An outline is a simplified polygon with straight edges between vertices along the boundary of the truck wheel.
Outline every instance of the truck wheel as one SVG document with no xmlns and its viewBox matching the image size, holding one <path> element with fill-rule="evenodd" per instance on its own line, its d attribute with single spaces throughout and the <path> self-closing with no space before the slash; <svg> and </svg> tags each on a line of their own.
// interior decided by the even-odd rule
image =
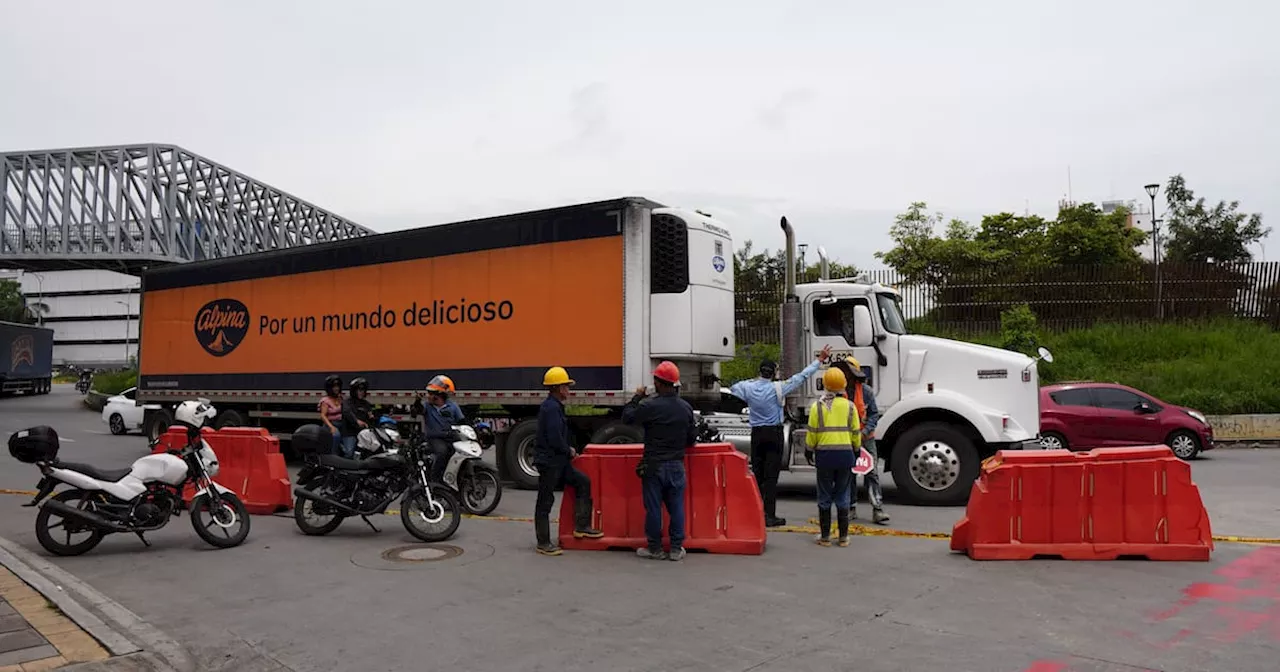
<svg viewBox="0 0 1280 672">
<path fill-rule="evenodd" d="M 160 409 L 147 414 L 147 424 L 145 430 L 146 435 L 150 441 L 155 441 L 167 431 L 174 421 L 173 416 L 171 411 L 167 409 Z"/>
<path fill-rule="evenodd" d="M 507 471 L 517 488 L 528 490 L 537 488 L 539 475 L 537 470 L 533 465 L 533 458 L 537 427 L 537 419 L 528 419 L 517 424 L 509 434 L 505 443 L 505 458 Z"/>
<path fill-rule="evenodd" d="M 628 425 L 620 421 L 614 421 L 608 423 L 592 434 L 590 440 L 591 444 L 638 444 L 643 443 L 643 431 L 638 427 Z"/>
<path fill-rule="evenodd" d="M 895 443 L 892 459 L 892 471 L 895 483 L 913 502 L 926 505 L 950 505 L 964 503 L 980 470 L 979 454 L 971 439 L 953 425 L 940 422 L 928 422 L 906 431 Z"/>
<path fill-rule="evenodd" d="M 228 427 L 236 427 L 245 426 L 245 421 L 242 415 L 237 411 L 232 409 L 228 409 L 218 413 L 215 419 L 214 426 L 215 429 L 220 429 Z"/>
</svg>

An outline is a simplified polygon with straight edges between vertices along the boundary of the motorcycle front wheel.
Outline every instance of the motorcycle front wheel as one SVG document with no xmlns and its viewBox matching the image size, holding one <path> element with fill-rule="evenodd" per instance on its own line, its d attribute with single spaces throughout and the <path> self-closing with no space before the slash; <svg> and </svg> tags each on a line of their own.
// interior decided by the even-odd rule
<svg viewBox="0 0 1280 672">
<path fill-rule="evenodd" d="M 193 528 L 203 541 L 218 548 L 229 548 L 237 546 L 244 542 L 250 532 L 250 520 L 246 509 L 240 499 L 232 493 L 221 493 L 218 498 L 218 503 L 214 505 L 209 492 L 196 497 L 189 508 Z"/>
<path fill-rule="evenodd" d="M 402 499 L 400 509 L 402 523 L 408 532 L 424 542 L 442 542 L 453 536 L 460 524 L 461 512 L 457 497 L 448 489 L 442 486 L 436 486 L 431 489 L 429 500 L 426 490 L 420 487 L 409 490 Z"/>
<path fill-rule="evenodd" d="M 104 532 L 95 529 L 84 523 L 59 516 L 47 508 L 41 507 L 36 517 L 35 526 L 36 537 L 41 546 L 51 553 L 60 556 L 75 556 L 83 554 L 95 548 L 105 536 Z M 58 493 L 51 498 L 82 510 L 88 508 L 96 501 L 101 501 L 103 497 L 100 493 L 94 493 L 78 489 L 69 489 Z M 73 541 L 73 535 L 88 535 L 76 537 Z"/>
<path fill-rule="evenodd" d="M 494 511 L 499 504 L 502 494 L 502 488 L 501 481 L 496 471 L 486 465 L 477 464 L 463 483 L 460 494 L 462 502 L 468 513 L 480 516 L 486 516 Z"/>
</svg>

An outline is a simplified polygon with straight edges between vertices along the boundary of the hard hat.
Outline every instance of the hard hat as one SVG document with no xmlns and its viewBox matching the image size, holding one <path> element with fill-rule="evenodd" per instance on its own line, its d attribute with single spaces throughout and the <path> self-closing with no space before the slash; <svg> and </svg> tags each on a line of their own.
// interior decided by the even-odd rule
<svg viewBox="0 0 1280 672">
<path fill-rule="evenodd" d="M 563 367 L 555 366 L 548 369 L 544 374 L 543 383 L 544 386 L 572 385 L 575 383 L 568 375 L 566 370 Z"/>
<path fill-rule="evenodd" d="M 672 361 L 661 361 L 653 372 L 653 377 L 674 385 L 679 384 L 680 380 L 679 368 Z"/>
<path fill-rule="evenodd" d="M 430 380 L 426 387 L 427 391 L 448 394 L 452 394 L 456 391 L 454 384 L 450 377 L 443 375 L 437 375 Z"/>
<path fill-rule="evenodd" d="M 834 367 L 830 367 L 823 373 L 823 386 L 824 390 L 835 392 L 845 389 L 847 381 L 845 375 L 839 368 Z"/>
<path fill-rule="evenodd" d="M 855 378 L 861 380 L 865 379 L 866 375 L 857 359 L 852 357 L 847 357 L 841 363 L 843 368 L 847 370 L 847 375 L 851 375 Z"/>
</svg>

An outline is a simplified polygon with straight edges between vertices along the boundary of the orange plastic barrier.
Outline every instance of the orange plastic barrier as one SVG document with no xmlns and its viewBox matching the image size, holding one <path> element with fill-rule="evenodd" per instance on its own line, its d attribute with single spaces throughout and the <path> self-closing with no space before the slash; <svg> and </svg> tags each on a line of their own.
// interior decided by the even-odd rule
<svg viewBox="0 0 1280 672">
<path fill-rule="evenodd" d="M 728 443 L 698 444 L 687 452 L 685 462 L 687 485 L 685 495 L 686 530 L 685 549 L 716 553 L 758 555 L 764 552 L 766 536 L 762 500 L 745 456 Z M 638 548 L 647 545 L 644 529 L 645 514 L 641 481 L 635 471 L 644 447 L 637 444 L 588 445 L 572 465 L 591 478 L 594 507 L 593 524 L 605 534 L 601 539 L 577 539 L 572 536 L 575 494 L 572 487 L 566 486 L 561 500 L 559 542 L 564 549 L 603 550 L 614 548 Z M 663 511 L 664 547 L 668 548 L 669 516 Z"/>
<path fill-rule="evenodd" d="M 1186 462 L 1177 458 L 1167 446 L 1143 446 L 1074 453 L 1066 450 L 1001 451 L 984 462 L 979 479 L 973 485 L 965 516 L 954 526 L 950 547 L 976 560 L 1025 560 L 1040 556 L 1055 556 L 1071 560 L 1108 560 L 1129 555 L 1167 561 L 1207 561 L 1214 547 L 1208 515 Z"/>
<path fill-rule="evenodd" d="M 292 488 L 283 457 L 279 450 L 279 440 L 264 428 L 230 427 L 215 431 L 206 427 L 201 430 L 202 438 L 208 442 L 218 457 L 219 472 L 214 481 L 236 492 L 250 514 L 269 514 L 292 509 Z M 180 426 L 172 426 L 161 438 L 154 451 L 158 453 L 171 449 L 179 449 L 186 445 L 186 429 Z M 187 485 L 183 494 L 184 501 L 189 503 L 194 494 L 194 486 Z"/>
</svg>

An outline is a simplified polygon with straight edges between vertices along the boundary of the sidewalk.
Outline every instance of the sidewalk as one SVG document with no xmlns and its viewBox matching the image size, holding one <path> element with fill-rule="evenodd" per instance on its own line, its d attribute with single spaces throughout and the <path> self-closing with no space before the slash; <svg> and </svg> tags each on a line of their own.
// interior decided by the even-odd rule
<svg viewBox="0 0 1280 672">
<path fill-rule="evenodd" d="M 193 668 L 181 647 L 123 607 L 47 561 L 9 540 L 0 538 L 0 672 L 32 672 L 48 670 L 62 670 L 69 672 L 174 672 Z M 155 645 L 150 652 L 134 640 L 140 639 Z M 85 603 L 93 605 L 98 614 L 86 607 Z"/>
</svg>

